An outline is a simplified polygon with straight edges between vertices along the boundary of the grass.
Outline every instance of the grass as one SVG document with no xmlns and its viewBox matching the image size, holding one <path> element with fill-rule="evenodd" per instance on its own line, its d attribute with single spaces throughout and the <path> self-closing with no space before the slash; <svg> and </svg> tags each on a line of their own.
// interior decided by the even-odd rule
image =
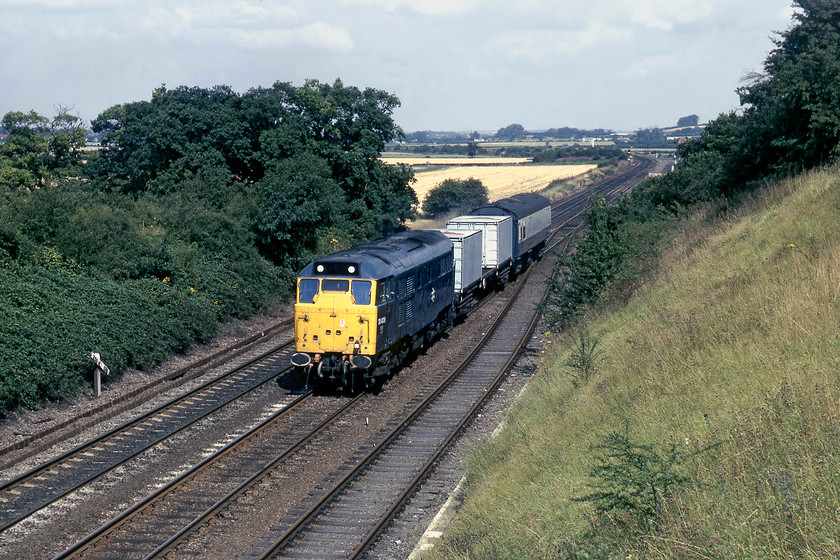
<svg viewBox="0 0 840 560">
<path fill-rule="evenodd" d="M 467 500 L 434 556 L 439 559 L 482 558 L 840 558 L 840 304 L 840 173 L 834 168 L 793 179 L 760 191 L 733 210 L 709 207 L 687 219 L 662 250 L 659 266 L 627 304 L 590 317 L 586 326 L 602 351 L 595 371 L 582 383 L 568 371 L 575 340 L 553 334 L 541 370 L 508 416 L 506 427 L 495 440 L 476 449 L 469 458 Z M 631 440 L 662 451 L 673 447 L 686 459 L 680 466 L 689 482 L 660 497 L 664 506 L 653 525 L 636 524 L 631 511 L 597 512 L 591 503 L 578 501 L 599 483 L 591 477 L 595 449 L 611 431 L 626 433 Z"/>
</svg>

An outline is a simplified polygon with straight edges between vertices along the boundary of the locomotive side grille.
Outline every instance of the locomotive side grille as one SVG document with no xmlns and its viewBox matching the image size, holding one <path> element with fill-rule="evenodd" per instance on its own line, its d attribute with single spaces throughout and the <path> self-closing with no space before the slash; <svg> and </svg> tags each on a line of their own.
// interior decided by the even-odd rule
<svg viewBox="0 0 840 560">
<path fill-rule="evenodd" d="M 412 319 L 414 315 L 414 303 L 413 299 L 401 303 L 399 307 L 399 324 L 402 324 Z"/>
</svg>

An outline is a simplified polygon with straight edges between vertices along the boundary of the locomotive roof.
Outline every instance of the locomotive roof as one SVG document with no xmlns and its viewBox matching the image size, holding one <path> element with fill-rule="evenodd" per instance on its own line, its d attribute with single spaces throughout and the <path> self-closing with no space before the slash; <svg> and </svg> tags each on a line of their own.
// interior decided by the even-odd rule
<svg viewBox="0 0 840 560">
<path fill-rule="evenodd" d="M 378 279 L 393 275 L 398 275 L 421 264 L 442 256 L 452 250 L 453 244 L 446 236 L 436 231 L 405 231 L 362 245 L 326 256 L 307 265 L 298 276 L 348 276 L 371 279 Z"/>
<path fill-rule="evenodd" d="M 473 216 L 492 215 L 510 215 L 519 220 L 533 214 L 542 209 L 550 206 L 549 200 L 543 196 L 533 193 L 520 193 L 507 198 L 501 199 L 492 203 L 474 209 L 468 214 Z"/>
</svg>

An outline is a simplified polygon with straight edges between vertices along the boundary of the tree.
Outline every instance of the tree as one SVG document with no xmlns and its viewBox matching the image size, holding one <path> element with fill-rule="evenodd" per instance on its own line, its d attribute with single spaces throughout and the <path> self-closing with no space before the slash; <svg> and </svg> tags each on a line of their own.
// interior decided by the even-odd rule
<svg viewBox="0 0 840 560">
<path fill-rule="evenodd" d="M 354 238 L 386 234 L 399 228 L 413 215 L 416 198 L 409 185 L 413 177 L 410 168 L 389 166 L 378 159 L 387 142 L 404 135 L 391 116 L 399 101 L 395 96 L 379 90 L 347 87 L 338 79 L 332 85 L 310 80 L 300 87 L 281 81 L 268 88 L 255 88 L 240 96 L 225 85 L 212 88 L 181 87 L 171 90 L 163 86 L 154 91 L 151 100 L 110 107 L 92 122 L 93 131 L 101 133 L 104 147 L 102 161 L 90 168 L 100 182 L 126 191 L 164 194 L 202 187 L 196 177 L 215 177 L 216 205 L 224 205 L 236 196 L 249 196 L 250 185 L 259 183 L 276 172 L 275 166 L 283 160 L 309 153 L 327 164 L 330 178 L 341 190 L 347 206 L 343 212 L 355 226 Z"/>
<path fill-rule="evenodd" d="M 48 144 L 52 159 L 51 164 L 54 170 L 69 173 L 76 171 L 75 167 L 80 163 L 81 150 L 86 144 L 86 138 L 87 132 L 80 117 L 69 114 L 68 108 L 59 106 L 57 110 L 57 114 L 49 124 L 49 137 Z"/>
<path fill-rule="evenodd" d="M 699 122 L 699 115 L 693 114 L 688 116 L 682 117 L 677 121 L 677 127 L 694 127 L 698 126 Z"/>
<path fill-rule="evenodd" d="M 778 174 L 789 174 L 834 160 L 840 155 L 840 6 L 834 0 L 794 0 L 794 24 L 775 40 L 776 47 L 765 60 L 763 73 L 750 75 L 750 83 L 738 90 L 742 104 L 746 106 L 744 114 L 754 138 L 762 139 L 761 158 L 752 164 L 756 173 L 772 172 Z"/>
<path fill-rule="evenodd" d="M 509 139 L 513 140 L 515 139 L 524 137 L 526 132 L 523 126 L 519 124 L 514 123 L 498 130 L 495 137 L 502 139 Z"/>
<path fill-rule="evenodd" d="M 300 154 L 281 160 L 269 170 L 261 181 L 257 183 L 258 203 L 256 226 L 261 246 L 274 262 L 281 263 L 290 258 L 295 261 L 287 264 L 297 270 L 315 253 L 319 239 L 343 216 L 344 196 L 338 184 L 332 179 L 329 165 L 325 160 L 309 153 Z"/>
<path fill-rule="evenodd" d="M 450 179 L 445 180 L 430 190 L 423 203 L 423 211 L 427 216 L 437 217 L 458 209 L 469 209 L 488 203 L 488 190 L 478 179 L 469 178 L 464 180 Z"/>
<path fill-rule="evenodd" d="M 57 115 L 51 120 L 33 111 L 27 113 L 19 112 L 10 112 L 5 115 L 0 123 L 8 133 L 8 139 L 0 148 L 0 184 L 12 189 L 33 188 L 43 185 L 54 179 L 78 172 L 77 166 L 80 161 L 80 149 L 86 144 L 86 131 L 80 118 L 69 114 L 67 108 L 59 107 Z"/>
</svg>

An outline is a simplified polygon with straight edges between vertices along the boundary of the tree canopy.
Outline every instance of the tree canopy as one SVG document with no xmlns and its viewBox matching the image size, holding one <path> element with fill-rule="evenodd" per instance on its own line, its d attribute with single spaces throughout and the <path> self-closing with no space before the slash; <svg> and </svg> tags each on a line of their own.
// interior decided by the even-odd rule
<svg viewBox="0 0 840 560">
<path fill-rule="evenodd" d="M 77 391 L 91 370 L 90 350 L 96 348 L 117 377 L 124 368 L 140 367 L 212 334 L 217 322 L 247 316 L 285 299 L 294 289 L 294 276 L 309 259 L 402 228 L 417 207 L 410 167 L 383 164 L 378 156 L 387 142 L 403 136 L 390 115 L 400 100 L 387 92 L 345 86 L 340 80 L 327 84 L 312 80 L 298 86 L 283 82 L 238 94 L 227 86 L 156 88 L 149 100 L 120 104 L 104 110 L 91 125 L 101 135 L 103 150 L 81 153 L 85 131 L 79 119 L 62 110 L 51 120 L 32 112 L 10 112 L 0 122 L 9 136 L 0 149 L 0 285 L 0 314 L 10 320 L 0 322 L 0 409 L 35 405 L 42 398 L 60 398 Z"/>
<path fill-rule="evenodd" d="M 459 209 L 469 209 L 488 203 L 488 190 L 479 179 L 469 178 L 464 180 L 452 179 L 446 179 L 429 191 L 423 203 L 423 212 L 429 217 L 438 217 Z"/>
<path fill-rule="evenodd" d="M 33 189 L 64 177 L 78 175 L 81 161 L 81 149 L 86 143 L 86 132 L 80 118 L 70 114 L 66 108 L 59 107 L 56 116 L 51 120 L 32 110 L 27 113 L 12 111 L 3 116 L 0 126 L 7 132 L 8 138 L 0 147 L 0 190 Z"/>
</svg>

